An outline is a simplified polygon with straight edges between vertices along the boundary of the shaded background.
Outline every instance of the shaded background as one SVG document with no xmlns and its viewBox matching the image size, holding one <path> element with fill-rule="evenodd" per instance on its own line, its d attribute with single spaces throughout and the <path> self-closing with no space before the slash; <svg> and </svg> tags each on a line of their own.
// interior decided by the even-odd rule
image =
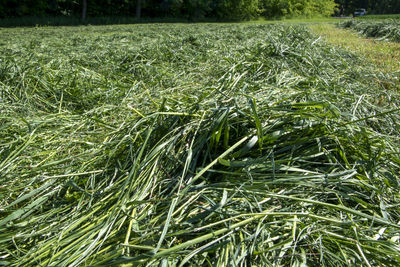
<svg viewBox="0 0 400 267">
<path fill-rule="evenodd" d="M 345 15 L 349 15 L 357 8 L 365 8 L 371 13 L 379 14 L 386 13 L 396 13 L 400 12 L 400 0 L 2 0 L 0 3 L 0 18 L 30 16 L 74 16 L 81 17 L 84 15 L 93 17 L 102 16 L 113 16 L 162 17 L 199 18 L 236 19 L 240 20 L 251 19 L 260 16 L 269 17 L 325 15 L 334 11 L 333 2 L 337 3 L 336 14 L 341 12 Z M 86 14 L 82 14 L 86 2 Z"/>
<path fill-rule="evenodd" d="M 89 24 L 102 24 L 125 23 L 153 21 L 165 22 L 188 21 L 241 21 L 264 17 L 268 19 L 275 19 L 297 17 L 326 17 L 331 15 L 340 16 L 349 16 L 358 8 L 365 8 L 369 14 L 391 14 L 400 13 L 400 0 L 395 0 L 0 0 L 0 26 L 58 25 Z"/>
</svg>

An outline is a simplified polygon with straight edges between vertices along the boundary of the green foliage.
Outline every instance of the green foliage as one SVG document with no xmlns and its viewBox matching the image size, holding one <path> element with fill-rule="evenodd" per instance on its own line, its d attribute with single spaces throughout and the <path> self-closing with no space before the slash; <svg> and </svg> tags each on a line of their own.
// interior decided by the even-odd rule
<svg viewBox="0 0 400 267">
<path fill-rule="evenodd" d="M 334 0 L 339 6 L 341 11 L 337 14 L 346 15 L 352 15 L 355 9 L 362 8 L 366 9 L 369 14 L 396 14 L 400 13 L 400 1 L 396 0 Z"/>
<path fill-rule="evenodd" d="M 383 14 L 399 14 L 400 12 L 400 1 L 396 0 L 371 0 L 369 4 L 370 4 L 370 10 L 374 12 L 372 13 Z"/>
<path fill-rule="evenodd" d="M 300 17 L 328 16 L 334 12 L 334 4 L 333 0 L 146 0 L 142 0 L 141 10 L 144 17 L 174 17 L 185 18 L 191 20 L 201 20 L 207 18 L 212 18 L 222 20 L 246 20 L 255 19 L 262 15 L 270 17 Z M 54 16 L 59 15 L 80 17 L 82 10 L 82 1 L 74 0 L 44 0 L 36 1 L 26 0 L 22 1 L 10 0 L 5 0 L 0 3 L 0 17 L 25 16 L 36 17 L 34 16 L 50 15 Z M 135 16 L 137 0 L 87 0 L 87 17 L 118 16 Z"/>
<path fill-rule="evenodd" d="M 332 0 L 262 0 L 263 15 L 270 18 L 277 17 L 309 17 L 328 16 L 333 14 L 335 10 L 336 6 L 335 2 Z"/>
<path fill-rule="evenodd" d="M 385 85 L 399 86 L 396 77 L 381 73 L 356 55 L 328 45 L 301 26 L 224 24 L 154 24 L 146 25 L 17 28 L 0 30 L 0 263 L 15 266 L 118 266 L 124 264 L 139 266 L 276 266 L 399 266 L 400 176 L 400 102 L 399 91 L 385 89 Z"/>
<path fill-rule="evenodd" d="M 223 19 L 227 19 L 246 20 L 253 19 L 258 17 L 260 13 L 259 6 L 259 0 L 222 0 L 218 2 L 216 12 L 218 17 Z"/>
<path fill-rule="evenodd" d="M 205 17 L 207 13 L 211 11 L 211 5 L 212 1 L 210 0 L 181 0 L 180 7 L 180 12 L 183 16 L 187 16 L 190 20 L 194 20 L 201 19 Z"/>
<path fill-rule="evenodd" d="M 400 1 L 396 0 L 284 0 L 142 0 L 141 8 L 144 17 L 174 17 L 185 18 L 191 20 L 200 20 L 206 18 L 210 18 L 228 20 L 245 20 L 257 18 L 261 15 L 271 18 L 284 17 L 302 17 L 329 16 L 335 13 L 338 15 L 351 15 L 356 8 L 366 8 L 370 14 L 400 13 Z M 28 16 L 43 16 L 47 15 L 58 16 L 62 15 L 79 17 L 82 11 L 82 0 L 23 0 L 19 1 L 15 0 L 2 0 L 0 3 L 0 18 Z M 116 16 L 134 16 L 136 11 L 136 6 L 137 0 L 87 0 L 88 6 L 87 13 L 89 17 Z"/>
<path fill-rule="evenodd" d="M 8 17 L 12 16 L 39 15 L 43 15 L 46 13 L 48 6 L 48 0 L 2 0 L 0 3 L 0 18 Z"/>
</svg>

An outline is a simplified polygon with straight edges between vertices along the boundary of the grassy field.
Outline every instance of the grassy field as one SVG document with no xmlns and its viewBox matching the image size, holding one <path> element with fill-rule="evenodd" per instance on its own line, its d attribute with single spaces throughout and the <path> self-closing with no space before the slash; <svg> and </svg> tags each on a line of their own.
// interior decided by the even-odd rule
<svg viewBox="0 0 400 267">
<path fill-rule="evenodd" d="M 181 24 L 194 23 L 186 18 L 142 18 L 138 20 L 134 17 L 129 17 L 113 16 L 109 17 L 105 16 L 99 17 L 88 17 L 84 23 L 80 17 L 67 17 L 57 16 L 55 17 L 24 17 L 6 18 L 0 19 L 0 27 L 36 27 L 59 26 L 68 26 L 91 25 L 110 25 L 139 24 L 162 23 L 183 23 Z M 261 18 L 257 20 L 244 21 L 222 21 L 210 18 L 206 19 L 198 19 L 204 23 L 209 23 L 222 24 L 226 23 L 233 24 L 261 24 L 265 23 L 269 24 L 280 23 L 303 24 L 328 23 L 334 23 L 346 20 L 345 18 L 319 17 L 309 18 L 293 17 L 295 18 L 285 18 L 269 19 Z"/>
<path fill-rule="evenodd" d="M 378 20 L 395 19 L 400 19 L 400 14 L 385 14 L 381 15 L 369 15 L 357 17 L 357 20 Z"/>
<path fill-rule="evenodd" d="M 391 19 L 393 20 L 352 20 L 344 21 L 338 25 L 343 28 L 348 28 L 354 30 L 363 35 L 367 37 L 377 38 L 379 40 L 384 40 L 396 42 L 400 42 L 400 20 Z"/>
<path fill-rule="evenodd" d="M 328 42 L 353 52 L 364 58 L 367 62 L 372 63 L 377 67 L 377 69 L 386 73 L 398 73 L 394 75 L 398 81 L 395 88 L 397 91 L 400 87 L 400 75 L 398 74 L 400 70 L 400 42 L 391 42 L 364 37 L 356 32 L 345 28 L 339 28 L 332 24 L 315 24 L 310 26 L 313 32 L 323 38 Z"/>
<path fill-rule="evenodd" d="M 255 24 L 153 24 L 146 25 L 59 27 L 0 29 L 0 264 L 21 266 L 138 265 L 182 266 L 186 264 L 207 266 L 332 265 L 398 266 L 400 262 L 400 195 L 399 190 L 400 168 L 400 104 L 396 72 L 382 72 L 359 55 L 328 44 L 303 25 Z"/>
</svg>

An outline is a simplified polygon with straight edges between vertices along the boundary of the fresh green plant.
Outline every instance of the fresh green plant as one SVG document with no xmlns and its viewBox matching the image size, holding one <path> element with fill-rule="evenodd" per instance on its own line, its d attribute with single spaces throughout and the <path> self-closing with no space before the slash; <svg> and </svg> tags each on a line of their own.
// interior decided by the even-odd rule
<svg viewBox="0 0 400 267">
<path fill-rule="evenodd" d="M 400 264 L 399 229 L 399 181 L 400 177 L 399 132 L 399 97 L 395 78 L 378 72 L 355 55 L 328 45 L 301 26 L 265 25 L 170 24 L 163 25 L 90 26 L 86 27 L 0 29 L 0 244 L 1 263 L 21 266 L 38 265 L 62 266 L 135 264 L 144 266 L 162 264 L 166 266 L 193 265 L 218 266 L 251 265 L 338 265 L 395 266 Z"/>
</svg>

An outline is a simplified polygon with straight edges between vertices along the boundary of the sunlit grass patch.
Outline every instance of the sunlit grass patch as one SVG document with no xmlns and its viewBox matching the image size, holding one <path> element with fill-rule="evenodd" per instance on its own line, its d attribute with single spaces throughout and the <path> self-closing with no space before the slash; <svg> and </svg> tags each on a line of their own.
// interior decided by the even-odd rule
<svg viewBox="0 0 400 267">
<path fill-rule="evenodd" d="M 393 20 L 351 20 L 345 21 L 339 24 L 339 27 L 345 28 L 349 28 L 356 31 L 361 34 L 367 37 L 371 37 L 376 38 L 379 40 L 385 40 L 397 42 L 400 42 L 400 20 L 391 19 Z"/>
<path fill-rule="evenodd" d="M 344 29 L 338 28 L 330 24 L 320 24 L 311 26 L 311 29 L 317 34 L 321 36 L 331 43 L 352 51 L 363 56 L 368 62 L 373 62 L 380 70 L 387 72 L 400 72 L 400 43 L 387 42 L 371 39 L 362 38 L 357 33 Z"/>
</svg>

